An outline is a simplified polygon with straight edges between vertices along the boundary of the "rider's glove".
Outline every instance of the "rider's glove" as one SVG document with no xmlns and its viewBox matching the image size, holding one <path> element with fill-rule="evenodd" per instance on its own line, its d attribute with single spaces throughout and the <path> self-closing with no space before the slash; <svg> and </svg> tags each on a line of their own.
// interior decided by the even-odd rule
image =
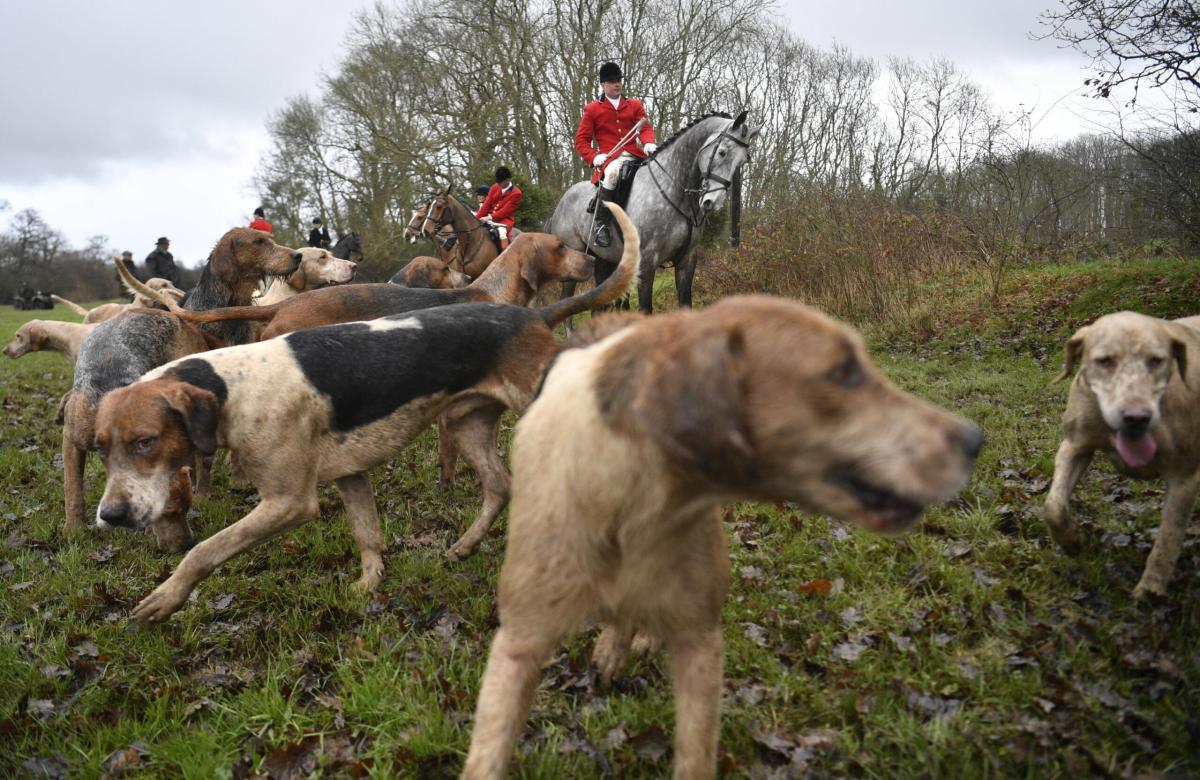
<svg viewBox="0 0 1200 780">
<path fill-rule="evenodd" d="M 601 167 L 608 160 L 608 155 L 604 153 L 601 153 L 596 155 L 592 163 L 593 167 Z"/>
<path fill-rule="evenodd" d="M 657 145 L 652 142 L 644 145 L 644 149 L 647 155 L 653 155 L 657 149 Z"/>
</svg>

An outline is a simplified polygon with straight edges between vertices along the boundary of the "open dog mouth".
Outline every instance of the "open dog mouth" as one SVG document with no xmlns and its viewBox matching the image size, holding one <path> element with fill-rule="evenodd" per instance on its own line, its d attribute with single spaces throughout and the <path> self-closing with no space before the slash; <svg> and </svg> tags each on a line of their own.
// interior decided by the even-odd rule
<svg viewBox="0 0 1200 780">
<path fill-rule="evenodd" d="M 870 483 L 847 471 L 841 471 L 831 475 L 831 480 L 855 498 L 864 510 L 859 517 L 861 523 L 871 531 L 884 532 L 903 529 L 912 524 L 920 515 L 924 509 L 924 504 L 901 496 L 877 485 Z"/>
<path fill-rule="evenodd" d="M 1111 435 L 1112 445 L 1120 458 L 1129 468 L 1141 468 L 1149 465 L 1154 458 L 1157 451 L 1157 443 L 1147 431 L 1128 431 L 1120 430 Z"/>
</svg>

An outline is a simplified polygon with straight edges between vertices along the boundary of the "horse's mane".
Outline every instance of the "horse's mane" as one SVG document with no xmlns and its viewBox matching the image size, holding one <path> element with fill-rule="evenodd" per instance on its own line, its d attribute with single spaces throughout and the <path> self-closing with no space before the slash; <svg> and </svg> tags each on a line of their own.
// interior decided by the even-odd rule
<svg viewBox="0 0 1200 780">
<path fill-rule="evenodd" d="M 695 125 L 707 119 L 714 117 L 729 119 L 733 118 L 730 114 L 720 111 L 714 111 L 696 118 L 692 120 L 674 133 L 668 139 L 658 146 L 653 155 L 646 158 L 647 160 L 652 159 L 665 150 L 682 135 L 684 134 Z"/>
</svg>

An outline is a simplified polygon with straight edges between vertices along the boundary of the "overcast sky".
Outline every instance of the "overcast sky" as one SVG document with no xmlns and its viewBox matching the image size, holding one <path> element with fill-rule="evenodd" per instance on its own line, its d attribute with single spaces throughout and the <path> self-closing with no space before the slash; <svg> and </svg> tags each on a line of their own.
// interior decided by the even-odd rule
<svg viewBox="0 0 1200 780">
<path fill-rule="evenodd" d="M 322 74 L 333 72 L 341 56 L 341 44 L 356 11 L 369 5 L 359 0 L 210 0 L 204 4 L 143 0 L 1 0 L 0 27 L 6 38 L 0 49 L 0 94 L 6 114 L 0 125 L 0 198 L 12 206 L 0 221 L 25 208 L 34 208 L 77 247 L 102 234 L 114 250 L 130 249 L 140 262 L 160 234 L 170 237 L 176 259 L 192 266 L 202 261 L 217 238 L 231 226 L 246 224 L 257 201 L 251 182 L 257 162 L 268 146 L 265 122 L 291 95 L 318 93 Z M 990 93 L 997 108 L 1015 109 L 1020 102 L 1046 116 L 1039 129 L 1046 137 L 1068 137 L 1087 128 L 1079 117 L 1087 102 L 1078 97 L 1086 63 L 1080 55 L 1028 37 L 1041 11 L 1057 0 L 990 0 L 984 4 L 954 0 L 853 0 L 832 4 L 824 0 L 783 0 L 780 10 L 794 30 L 814 45 L 844 44 L 858 55 L 882 58 L 891 55 L 949 58 Z"/>
</svg>

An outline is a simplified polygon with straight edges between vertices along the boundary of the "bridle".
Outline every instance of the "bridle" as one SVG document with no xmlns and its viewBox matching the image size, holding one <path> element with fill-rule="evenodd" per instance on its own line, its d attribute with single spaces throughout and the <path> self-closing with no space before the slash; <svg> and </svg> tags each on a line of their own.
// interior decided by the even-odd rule
<svg viewBox="0 0 1200 780">
<path fill-rule="evenodd" d="M 697 194 L 695 204 L 689 203 L 691 213 L 685 212 L 683 208 L 675 202 L 663 187 L 655 173 L 653 167 L 650 168 L 650 176 L 662 196 L 675 211 L 686 220 L 689 226 L 689 245 L 692 230 L 703 226 L 709 214 L 700 207 L 701 200 L 709 194 L 728 190 L 732 181 L 712 172 L 717 155 L 714 149 L 701 180 L 701 188 L 688 188 L 679 184 L 658 159 L 657 154 L 650 158 L 649 162 L 657 166 L 671 181 L 672 185 L 684 194 L 693 193 Z M 697 159 L 711 144 L 720 144 L 723 139 L 747 150 L 746 158 L 742 164 L 749 161 L 749 142 L 730 134 L 727 127 L 707 140 L 696 152 Z M 716 182 L 720 187 L 705 186 L 709 182 Z"/>
</svg>

